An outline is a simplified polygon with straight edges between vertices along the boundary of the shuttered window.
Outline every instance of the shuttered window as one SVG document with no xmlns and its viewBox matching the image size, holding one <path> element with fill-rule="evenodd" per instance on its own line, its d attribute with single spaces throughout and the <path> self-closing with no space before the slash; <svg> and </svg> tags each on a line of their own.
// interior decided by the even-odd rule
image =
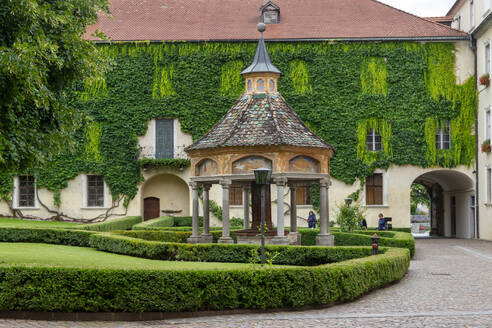
<svg viewBox="0 0 492 328">
<path fill-rule="evenodd" d="M 309 184 L 307 185 L 300 185 L 296 187 L 296 205 L 312 205 L 312 194 L 311 185 Z"/>
<path fill-rule="evenodd" d="M 383 175 L 379 173 L 380 174 L 374 174 L 366 178 L 366 205 L 383 205 Z"/>
<path fill-rule="evenodd" d="M 172 119 L 156 119 L 156 147 L 155 158 L 174 158 L 174 125 Z"/>
<path fill-rule="evenodd" d="M 19 191 L 19 196 L 18 207 L 35 207 L 35 178 L 32 176 L 19 176 L 18 183 Z"/>
<path fill-rule="evenodd" d="M 97 175 L 87 175 L 87 190 L 88 199 L 87 207 L 104 207 L 104 183 L 103 176 Z"/>
<path fill-rule="evenodd" d="M 451 145 L 450 138 L 450 121 L 448 120 L 446 121 L 445 122 L 443 127 L 440 123 L 438 129 L 438 130 L 436 134 L 436 148 L 439 149 L 450 149 L 450 143 Z"/>
<path fill-rule="evenodd" d="M 229 189 L 229 199 L 230 205 L 243 205 L 242 196 L 242 186 L 232 185 L 231 185 Z"/>
</svg>

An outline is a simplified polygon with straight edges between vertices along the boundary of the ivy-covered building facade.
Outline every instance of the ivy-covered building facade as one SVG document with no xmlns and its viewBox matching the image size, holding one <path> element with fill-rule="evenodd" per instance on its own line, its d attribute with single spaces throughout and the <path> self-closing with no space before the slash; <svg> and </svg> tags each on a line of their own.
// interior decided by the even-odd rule
<svg viewBox="0 0 492 328">
<path fill-rule="evenodd" d="M 343 199 L 352 198 L 365 208 L 369 226 L 376 226 L 379 212 L 393 219 L 393 227 L 410 227 L 410 187 L 415 182 L 425 185 L 431 197 L 432 234 L 473 239 L 476 235 L 476 215 L 471 202 L 475 194 L 475 72 L 468 34 L 403 12 L 372 0 L 318 0 L 307 3 L 291 0 L 263 1 L 151 1 L 111 0 L 112 17 L 101 16 L 96 26 L 89 27 L 86 38 L 95 42 L 111 61 L 112 68 L 104 78 L 92 79 L 68 91 L 71 105 L 87 114 L 86 122 L 76 133 L 76 151 L 63 153 L 43 167 L 2 177 L 0 214 L 42 218 L 55 217 L 70 219 L 101 220 L 126 215 L 141 215 L 145 219 L 165 215 L 188 216 L 191 212 L 190 166 L 184 150 L 218 122 L 245 89 L 245 82 L 239 73 L 252 62 L 257 40 L 256 24 L 261 21 L 267 24 L 265 38 L 270 58 L 283 74 L 276 87 L 309 128 L 336 149 L 330 163 L 331 179 L 329 213 L 332 221 Z M 299 226 L 305 225 L 308 212 L 319 208 L 319 186 L 308 184 L 295 187 Z M 231 217 L 243 218 L 243 187 L 232 185 L 229 192 Z M 222 190 L 216 185 L 210 191 L 212 222 L 219 225 Z M 289 221 L 290 188 L 286 188 L 283 199 L 272 199 L 272 221 L 277 222 L 275 202 L 284 202 L 286 226 Z M 97 29 L 103 31 L 112 42 L 100 40 L 90 34 Z"/>
</svg>

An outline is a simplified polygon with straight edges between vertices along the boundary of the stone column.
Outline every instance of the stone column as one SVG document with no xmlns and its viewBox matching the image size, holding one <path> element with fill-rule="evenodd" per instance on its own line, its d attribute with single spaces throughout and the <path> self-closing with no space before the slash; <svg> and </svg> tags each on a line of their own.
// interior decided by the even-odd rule
<svg viewBox="0 0 492 328">
<path fill-rule="evenodd" d="M 200 241 L 199 230 L 199 206 L 198 191 L 199 187 L 198 183 L 194 182 L 190 182 L 189 184 L 192 190 L 192 235 L 187 239 L 188 243 L 199 243 Z"/>
<path fill-rule="evenodd" d="M 209 199 L 209 191 L 212 185 L 208 184 L 203 184 L 203 232 L 200 237 L 201 237 L 201 243 L 212 243 L 213 241 L 213 236 L 209 233 L 210 221 Z"/>
<path fill-rule="evenodd" d="M 250 186 L 248 185 L 244 185 L 243 188 L 243 206 L 244 214 L 243 212 L 244 222 L 244 230 L 246 230 L 250 229 L 249 218 L 249 194 Z"/>
<path fill-rule="evenodd" d="M 288 237 L 289 244 L 298 245 L 302 244 L 301 243 L 301 236 L 297 231 L 297 218 L 296 195 L 296 186 L 295 184 L 291 184 L 289 185 L 290 191 L 290 232 L 288 236 Z"/>
<path fill-rule="evenodd" d="M 219 238 L 218 243 L 232 243 L 234 242 L 230 235 L 229 211 L 229 189 L 232 182 L 228 178 L 220 181 L 222 188 L 222 236 Z"/>
<path fill-rule="evenodd" d="M 284 219 L 284 187 L 287 182 L 287 178 L 277 178 L 275 181 L 277 188 L 277 235 L 272 240 L 272 244 L 288 244 L 288 240 L 285 236 Z"/>
<path fill-rule="evenodd" d="M 334 236 L 329 234 L 329 223 L 328 200 L 328 189 L 331 183 L 328 177 L 320 181 L 320 222 L 319 220 L 320 226 L 320 232 L 316 239 L 316 244 L 323 246 L 334 246 Z"/>
</svg>

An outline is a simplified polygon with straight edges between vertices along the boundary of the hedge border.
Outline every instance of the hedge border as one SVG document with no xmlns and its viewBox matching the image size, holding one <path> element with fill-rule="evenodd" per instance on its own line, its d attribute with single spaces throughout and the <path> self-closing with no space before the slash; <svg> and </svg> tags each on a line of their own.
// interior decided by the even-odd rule
<svg viewBox="0 0 492 328">
<path fill-rule="evenodd" d="M 116 270 L 32 267 L 15 266 L 9 267 L 0 267 L 0 280 L 2 284 L 0 291 L 0 310 L 5 311 L 103 312 L 174 312 L 243 309 L 294 308 L 312 305 L 324 305 L 353 300 L 370 291 L 401 279 L 408 270 L 410 255 L 407 249 L 390 248 L 384 254 L 332 264 L 313 267 L 246 270 L 201 271 Z"/>
</svg>

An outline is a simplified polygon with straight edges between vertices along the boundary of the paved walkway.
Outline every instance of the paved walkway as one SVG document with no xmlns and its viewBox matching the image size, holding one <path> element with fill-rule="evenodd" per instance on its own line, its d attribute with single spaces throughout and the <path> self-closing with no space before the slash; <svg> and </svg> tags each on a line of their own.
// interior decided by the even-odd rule
<svg viewBox="0 0 492 328">
<path fill-rule="evenodd" d="M 101 327 L 181 327 L 217 328 L 225 327 L 337 327 L 492 327 L 492 242 L 445 239 L 421 239 L 416 241 L 417 251 L 407 276 L 398 283 L 371 293 L 354 302 L 323 309 L 292 312 L 276 312 L 260 314 L 236 315 L 142 322 L 56 322 L 12 320 L 0 320 L 0 328 L 13 327 L 59 328 L 72 327 L 76 328 Z"/>
</svg>

